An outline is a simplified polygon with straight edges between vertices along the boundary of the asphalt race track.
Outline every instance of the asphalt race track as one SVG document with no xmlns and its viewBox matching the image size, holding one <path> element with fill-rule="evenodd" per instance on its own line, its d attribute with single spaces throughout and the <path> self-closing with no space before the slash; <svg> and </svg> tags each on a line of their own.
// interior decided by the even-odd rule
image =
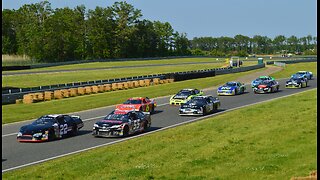
<svg viewBox="0 0 320 180">
<path fill-rule="evenodd" d="M 108 107 L 95 109 L 74 113 L 76 115 L 80 115 L 84 123 L 84 127 L 79 132 L 78 136 L 68 138 L 49 142 L 39 143 L 20 143 L 16 141 L 16 136 L 18 131 L 21 126 L 29 123 L 32 121 L 11 124 L 2 126 L 2 172 L 33 164 L 69 154 L 97 146 L 125 139 L 126 138 L 96 138 L 91 135 L 93 124 L 98 120 L 103 118 L 107 114 L 113 110 L 115 106 L 110 106 Z M 246 85 L 247 89 L 245 94 L 234 96 L 219 96 L 221 102 L 222 103 L 218 113 L 231 109 L 276 98 L 285 96 L 312 89 L 317 87 L 317 76 L 308 82 L 308 87 L 300 89 L 285 89 L 285 81 L 288 79 L 282 79 L 278 80 L 280 84 L 280 91 L 275 93 L 267 94 L 254 94 L 250 86 Z M 165 96 L 167 97 L 155 98 L 158 105 L 156 108 L 156 113 L 151 116 L 152 120 L 152 124 L 148 133 L 163 129 L 166 127 L 192 120 L 199 118 L 200 117 L 180 116 L 178 114 L 178 107 L 168 105 L 170 96 Z M 209 88 L 209 90 L 205 90 L 204 93 L 216 96 L 216 89 Z M 127 138 L 133 138 L 141 135 L 135 135 Z M 213 114 L 207 116 L 213 116 L 217 113 Z M 125 101 L 126 97 L 122 100 Z"/>
</svg>

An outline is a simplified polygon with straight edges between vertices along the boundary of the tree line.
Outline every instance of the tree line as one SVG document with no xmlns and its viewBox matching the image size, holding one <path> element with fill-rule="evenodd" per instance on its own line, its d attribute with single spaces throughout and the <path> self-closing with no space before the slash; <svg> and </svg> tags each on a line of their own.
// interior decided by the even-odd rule
<svg viewBox="0 0 320 180">
<path fill-rule="evenodd" d="M 141 10 L 135 9 L 132 5 L 125 2 L 115 2 L 112 6 L 106 7 L 101 7 L 97 6 L 94 10 L 87 10 L 84 5 L 78 6 L 72 9 L 67 7 L 52 9 L 51 4 L 47 1 L 40 1 L 42 2 L 31 4 L 25 4 L 17 10 L 2 9 L 2 54 L 26 55 L 40 62 L 53 62 L 92 59 L 124 58 L 178 56 L 187 55 L 208 55 L 219 56 L 256 54 L 266 53 L 268 54 L 283 50 L 315 53 L 309 49 L 314 49 L 318 38 L 310 36 L 299 38 L 292 36 L 288 38 L 281 35 L 273 39 L 273 40 L 265 36 L 255 36 L 252 38 L 241 35 L 237 35 L 233 38 L 229 37 L 205 37 L 195 38 L 188 40 L 186 33 L 180 33 L 174 30 L 169 22 L 152 21 L 142 18 Z"/>
<path fill-rule="evenodd" d="M 317 38 L 310 35 L 303 37 L 299 38 L 293 35 L 287 38 L 283 35 L 279 35 L 272 39 L 266 36 L 256 35 L 251 38 L 247 36 L 241 35 L 237 35 L 233 37 L 217 37 L 219 38 L 207 37 L 194 38 L 190 42 L 191 48 L 193 54 L 201 55 L 224 56 L 236 55 L 241 56 L 246 56 L 254 54 L 280 54 L 284 55 L 290 53 L 310 55 L 317 55 Z"/>
</svg>

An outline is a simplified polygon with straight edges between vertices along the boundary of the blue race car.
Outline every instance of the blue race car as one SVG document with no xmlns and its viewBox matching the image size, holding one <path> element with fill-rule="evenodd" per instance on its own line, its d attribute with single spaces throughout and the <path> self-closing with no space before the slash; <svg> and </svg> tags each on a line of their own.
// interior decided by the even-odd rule
<svg viewBox="0 0 320 180">
<path fill-rule="evenodd" d="M 297 73 L 291 76 L 292 77 L 295 75 L 301 76 L 309 80 L 312 79 L 313 75 L 313 73 L 308 71 L 298 71 Z"/>
<path fill-rule="evenodd" d="M 244 93 L 244 92 L 246 89 L 245 85 L 243 83 L 237 82 L 227 82 L 227 83 L 221 86 L 217 89 L 217 95 L 233 95 L 240 94 Z"/>
</svg>

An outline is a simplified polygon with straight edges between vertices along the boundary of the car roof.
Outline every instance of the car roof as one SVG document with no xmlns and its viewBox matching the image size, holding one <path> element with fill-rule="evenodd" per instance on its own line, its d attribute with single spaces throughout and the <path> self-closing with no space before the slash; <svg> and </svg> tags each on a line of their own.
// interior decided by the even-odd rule
<svg viewBox="0 0 320 180">
<path fill-rule="evenodd" d="M 191 91 L 196 89 L 192 89 L 188 88 L 190 89 L 183 89 L 179 91 Z"/>
<path fill-rule="evenodd" d="M 131 98 L 127 99 L 129 100 L 142 100 L 147 98 L 144 97 L 133 97 Z"/>
<path fill-rule="evenodd" d="M 298 71 L 298 73 L 307 73 L 307 71 Z"/>
<path fill-rule="evenodd" d="M 134 110 L 122 110 L 116 109 L 114 112 L 114 114 L 126 114 L 133 111 Z"/>
<path fill-rule="evenodd" d="M 212 97 L 214 96 L 209 95 L 206 95 L 202 96 L 196 96 L 192 98 L 206 98 L 211 96 Z"/>
<path fill-rule="evenodd" d="M 46 116 L 55 118 L 59 116 L 62 116 L 64 114 L 48 114 L 50 115 L 46 115 Z"/>
<path fill-rule="evenodd" d="M 271 76 L 259 76 L 259 78 L 269 78 Z"/>
</svg>

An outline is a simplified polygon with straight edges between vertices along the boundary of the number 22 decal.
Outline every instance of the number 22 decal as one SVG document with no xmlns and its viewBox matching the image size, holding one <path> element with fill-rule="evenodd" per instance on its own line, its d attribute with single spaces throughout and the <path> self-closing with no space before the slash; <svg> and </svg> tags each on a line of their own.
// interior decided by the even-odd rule
<svg viewBox="0 0 320 180">
<path fill-rule="evenodd" d="M 60 125 L 60 135 L 67 134 L 67 130 L 68 128 L 67 124 L 62 124 L 64 125 Z"/>
</svg>

